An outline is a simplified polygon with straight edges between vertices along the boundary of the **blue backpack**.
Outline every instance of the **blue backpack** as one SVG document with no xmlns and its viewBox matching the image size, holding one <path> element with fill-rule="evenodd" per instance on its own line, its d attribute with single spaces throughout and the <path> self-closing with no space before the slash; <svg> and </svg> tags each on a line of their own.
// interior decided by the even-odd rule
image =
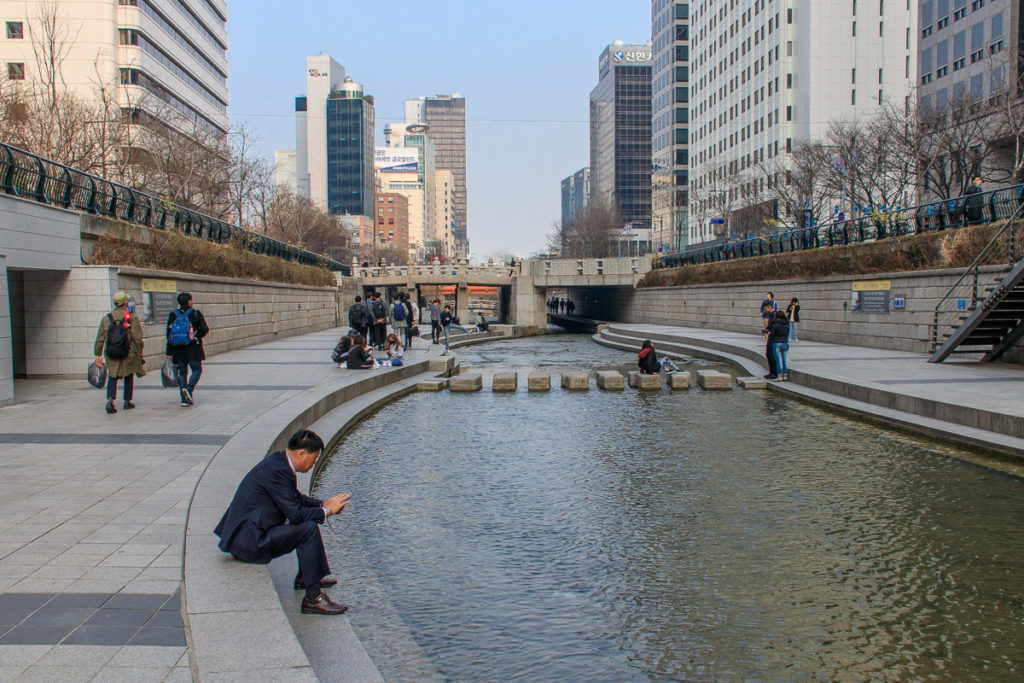
<svg viewBox="0 0 1024 683">
<path fill-rule="evenodd" d="M 184 311 L 176 310 L 174 313 L 176 317 L 171 325 L 168 340 L 172 346 L 186 346 L 195 341 L 195 336 L 193 327 L 190 321 L 190 313 L 191 309 Z"/>
<path fill-rule="evenodd" d="M 402 302 L 398 301 L 393 304 L 393 314 L 395 322 L 405 320 L 406 316 L 406 308 Z"/>
</svg>

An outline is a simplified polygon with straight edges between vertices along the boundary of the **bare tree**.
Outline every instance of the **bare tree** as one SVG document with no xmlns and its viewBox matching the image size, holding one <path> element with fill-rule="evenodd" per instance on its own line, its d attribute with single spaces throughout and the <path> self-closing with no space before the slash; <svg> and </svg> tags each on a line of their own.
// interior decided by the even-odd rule
<svg viewBox="0 0 1024 683">
<path fill-rule="evenodd" d="M 1009 182 L 1016 185 L 1024 181 L 1024 51 L 1017 49 L 1004 51 L 990 57 L 989 77 L 991 82 L 1002 83 L 1002 87 L 994 91 L 990 103 L 992 114 L 995 120 L 994 127 L 998 132 L 992 137 L 992 144 L 996 147 L 1005 166 L 1002 170 L 1007 174 Z"/>
<path fill-rule="evenodd" d="M 265 219 L 265 204 L 268 190 L 273 188 L 273 170 L 267 160 L 256 155 L 255 151 L 260 144 L 260 140 L 247 122 L 235 126 L 229 135 L 230 161 L 230 169 L 228 177 L 228 192 L 234 220 L 240 225 L 262 224 Z"/>
<path fill-rule="evenodd" d="M 616 237 L 622 226 L 615 206 L 608 198 L 601 196 L 590 197 L 588 205 L 579 213 L 571 226 L 562 229 L 562 243 L 560 252 L 563 258 L 603 258 L 615 254 Z"/>
<path fill-rule="evenodd" d="M 40 0 L 36 5 L 36 10 L 28 23 L 28 32 L 40 80 L 45 91 L 51 106 L 56 107 L 66 89 L 62 71 L 63 66 L 81 29 L 72 30 L 71 23 L 64 14 L 59 0 Z"/>
<path fill-rule="evenodd" d="M 273 200 L 268 206 L 266 233 L 272 237 L 340 261 L 350 260 L 352 255 L 352 237 L 348 230 L 342 226 L 338 218 L 313 205 L 310 200 L 296 196 L 287 190 L 279 188 Z"/>
</svg>

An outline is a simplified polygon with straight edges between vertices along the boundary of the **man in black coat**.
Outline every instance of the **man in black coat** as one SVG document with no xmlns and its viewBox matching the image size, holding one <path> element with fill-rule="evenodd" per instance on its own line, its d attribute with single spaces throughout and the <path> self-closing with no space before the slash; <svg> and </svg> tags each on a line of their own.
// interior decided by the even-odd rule
<svg viewBox="0 0 1024 683">
<path fill-rule="evenodd" d="M 340 494 L 324 501 L 304 495 L 298 491 L 296 472 L 307 472 L 312 468 L 324 447 L 322 439 L 311 430 L 300 430 L 290 438 L 285 451 L 272 454 L 253 467 L 240 483 L 232 502 L 214 531 L 220 537 L 219 548 L 244 562 L 267 564 L 271 559 L 296 551 L 299 569 L 294 584 L 296 589 L 306 589 L 301 605 L 301 613 L 330 615 L 343 613 L 348 607 L 335 602 L 321 589 L 338 583 L 329 577 L 330 570 L 319 527 L 329 516 L 339 514 L 349 502 L 349 494 Z"/>
<path fill-rule="evenodd" d="M 368 316 L 360 295 L 355 296 L 355 303 L 349 309 L 348 314 L 348 318 L 350 326 L 357 334 L 366 338 L 368 333 Z"/>
<path fill-rule="evenodd" d="M 202 339 L 210 332 L 202 312 L 192 307 L 192 294 L 183 292 L 178 295 L 179 310 L 169 313 L 166 332 L 167 339 L 166 356 L 175 366 L 182 406 L 194 405 L 193 395 L 202 372 L 202 361 L 206 359 Z M 185 316 L 191 329 L 184 339 L 178 339 L 175 329 L 175 323 L 180 316 Z"/>
</svg>

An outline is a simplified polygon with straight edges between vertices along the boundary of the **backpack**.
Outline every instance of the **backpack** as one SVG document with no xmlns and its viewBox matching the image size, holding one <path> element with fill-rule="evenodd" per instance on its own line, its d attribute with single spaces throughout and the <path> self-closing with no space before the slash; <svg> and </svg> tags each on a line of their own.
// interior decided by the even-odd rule
<svg viewBox="0 0 1024 683">
<path fill-rule="evenodd" d="M 394 303 L 392 307 L 394 319 L 396 322 L 400 321 L 404 321 L 406 317 L 406 309 L 404 305 L 400 301 Z"/>
<path fill-rule="evenodd" d="M 110 324 L 107 334 L 105 355 L 110 359 L 118 360 L 127 358 L 130 350 L 130 315 L 126 310 L 124 323 L 119 323 L 114 320 L 112 314 L 108 313 Z"/>
<path fill-rule="evenodd" d="M 374 299 L 372 308 L 374 321 L 370 322 L 383 321 L 387 314 L 386 308 L 383 302 L 377 299 Z"/>
<path fill-rule="evenodd" d="M 169 343 L 173 346 L 186 346 L 192 343 L 195 339 L 194 331 L 190 319 L 190 309 L 186 311 L 175 310 L 174 313 L 177 318 L 172 322 L 168 336 Z"/>
<path fill-rule="evenodd" d="M 353 305 L 350 309 L 348 318 L 351 327 L 356 330 L 361 330 L 367 326 L 367 315 L 366 310 L 362 303 L 358 303 Z"/>
</svg>

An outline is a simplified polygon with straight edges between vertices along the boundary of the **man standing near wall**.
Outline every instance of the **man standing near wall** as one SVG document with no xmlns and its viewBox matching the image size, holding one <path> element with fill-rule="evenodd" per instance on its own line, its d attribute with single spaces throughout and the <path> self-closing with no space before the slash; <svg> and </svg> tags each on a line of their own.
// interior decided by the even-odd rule
<svg viewBox="0 0 1024 683">
<path fill-rule="evenodd" d="M 366 308 L 362 302 L 362 297 L 358 295 L 355 298 L 355 303 L 350 308 L 348 312 L 348 318 L 350 326 L 357 334 L 365 338 L 367 337 L 369 316 L 367 313 Z"/>
</svg>

